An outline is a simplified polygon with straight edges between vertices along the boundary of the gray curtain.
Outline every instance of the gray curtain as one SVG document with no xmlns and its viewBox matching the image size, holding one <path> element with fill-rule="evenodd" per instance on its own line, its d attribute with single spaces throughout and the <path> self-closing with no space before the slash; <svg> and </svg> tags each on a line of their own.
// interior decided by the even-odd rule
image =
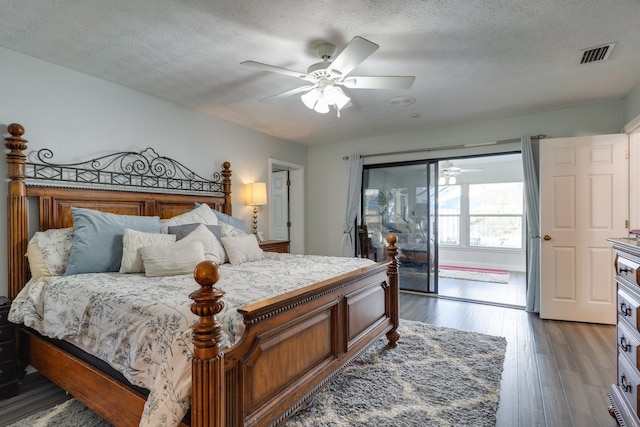
<svg viewBox="0 0 640 427">
<path fill-rule="evenodd" d="M 539 205 L 539 185 L 532 151 L 531 138 L 528 136 L 522 136 L 521 141 L 521 147 L 523 164 L 525 195 L 525 210 L 528 230 L 527 247 L 528 258 L 527 259 L 527 298 L 526 311 L 540 313 L 540 241 L 539 228 L 540 224 Z"/>
<path fill-rule="evenodd" d="M 345 221 L 343 229 L 342 244 L 342 256 L 351 257 L 355 256 L 354 243 L 354 228 L 360 205 L 363 164 L 362 158 L 357 154 L 351 154 L 349 157 L 349 176 L 347 200 L 347 205 Z"/>
</svg>

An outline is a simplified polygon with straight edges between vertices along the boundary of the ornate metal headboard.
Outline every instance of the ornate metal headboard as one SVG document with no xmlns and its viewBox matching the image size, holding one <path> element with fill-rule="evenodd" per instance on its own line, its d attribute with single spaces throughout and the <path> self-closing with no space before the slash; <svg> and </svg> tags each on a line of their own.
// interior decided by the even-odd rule
<svg viewBox="0 0 640 427">
<path fill-rule="evenodd" d="M 164 190 L 172 192 L 203 193 L 224 194 L 222 174 L 216 171 L 210 179 L 205 179 L 176 160 L 158 155 L 151 147 L 139 152 L 117 152 L 88 160 L 75 163 L 58 164 L 48 161 L 54 157 L 50 149 L 41 149 L 34 154 L 39 162 L 25 162 L 25 171 L 27 183 L 41 180 L 49 184 L 55 184 L 68 183 L 73 187 L 102 186 L 106 189 L 114 187 L 121 191 L 125 186 L 137 190 L 148 189 L 155 192 Z"/>
</svg>

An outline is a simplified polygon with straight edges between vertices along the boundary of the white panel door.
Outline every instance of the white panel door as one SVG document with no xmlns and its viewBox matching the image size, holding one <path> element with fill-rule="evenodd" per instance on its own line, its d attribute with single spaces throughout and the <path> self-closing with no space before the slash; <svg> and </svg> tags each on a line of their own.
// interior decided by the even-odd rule
<svg viewBox="0 0 640 427">
<path fill-rule="evenodd" d="M 606 237 L 627 237 L 628 203 L 628 137 L 623 134 L 540 140 L 540 193 L 541 243 L 541 306 L 540 314 L 541 318 L 609 324 L 616 324 L 616 288 L 614 280 L 614 253 Z"/>
<path fill-rule="evenodd" d="M 288 190 L 287 186 L 288 176 L 288 171 L 280 171 L 278 172 L 273 172 L 271 176 L 271 239 L 278 240 L 289 240 L 289 233 L 288 224 L 289 218 L 288 214 L 289 210 Z"/>
</svg>

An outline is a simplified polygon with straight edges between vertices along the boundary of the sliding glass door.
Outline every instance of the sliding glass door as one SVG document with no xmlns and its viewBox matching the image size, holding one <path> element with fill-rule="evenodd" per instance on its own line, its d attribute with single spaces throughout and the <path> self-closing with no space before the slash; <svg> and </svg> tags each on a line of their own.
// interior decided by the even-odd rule
<svg viewBox="0 0 640 427">
<path fill-rule="evenodd" d="M 422 161 L 417 163 L 365 166 L 363 178 L 362 235 L 363 246 L 369 259 L 381 260 L 385 255 L 385 240 L 388 233 L 394 233 L 398 236 L 399 258 L 403 272 L 400 276 L 400 288 L 406 290 L 437 293 L 437 258 L 438 178 L 437 161 Z"/>
<path fill-rule="evenodd" d="M 370 249 L 363 255 L 379 261 L 386 257 L 384 246 L 386 235 L 391 232 L 398 234 L 401 289 L 436 294 L 445 297 L 521 306 L 526 302 L 526 264 L 523 199 L 522 163 L 520 153 L 501 153 L 489 155 L 427 160 L 377 165 L 364 165 L 361 237 Z"/>
</svg>

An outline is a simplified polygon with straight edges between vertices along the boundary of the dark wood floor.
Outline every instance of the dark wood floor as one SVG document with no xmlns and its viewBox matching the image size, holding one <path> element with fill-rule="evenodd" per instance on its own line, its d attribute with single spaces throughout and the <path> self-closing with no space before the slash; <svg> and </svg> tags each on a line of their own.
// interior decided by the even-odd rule
<svg viewBox="0 0 640 427">
<path fill-rule="evenodd" d="M 3 427 L 40 410 L 54 406 L 70 398 L 64 391 L 36 372 L 31 370 L 20 383 L 20 395 L 9 399 L 0 400 L 0 427 Z"/>
<path fill-rule="evenodd" d="M 565 427 L 613 427 L 617 424 L 608 414 L 606 393 L 616 377 L 615 360 L 615 326 L 542 320 L 538 316 L 521 310 L 431 297 L 402 292 L 401 297 L 401 318 L 506 337 L 508 343 L 501 388 L 501 398 L 497 416 L 497 427 L 534 426 Z M 45 380 L 32 375 L 29 381 L 23 385 L 20 396 L 0 402 L 0 426 L 4 426 L 42 407 L 50 406 L 67 398 L 62 391 Z"/>
<path fill-rule="evenodd" d="M 538 315 L 515 309 L 457 301 L 402 292 L 401 297 L 401 318 L 506 337 L 508 343 L 501 386 L 501 398 L 497 416 L 497 426 L 508 427 L 540 426 L 613 427 L 617 424 L 608 414 L 608 401 L 606 395 L 610 386 L 616 380 L 616 337 L 615 326 L 556 321 L 541 320 Z"/>
</svg>

